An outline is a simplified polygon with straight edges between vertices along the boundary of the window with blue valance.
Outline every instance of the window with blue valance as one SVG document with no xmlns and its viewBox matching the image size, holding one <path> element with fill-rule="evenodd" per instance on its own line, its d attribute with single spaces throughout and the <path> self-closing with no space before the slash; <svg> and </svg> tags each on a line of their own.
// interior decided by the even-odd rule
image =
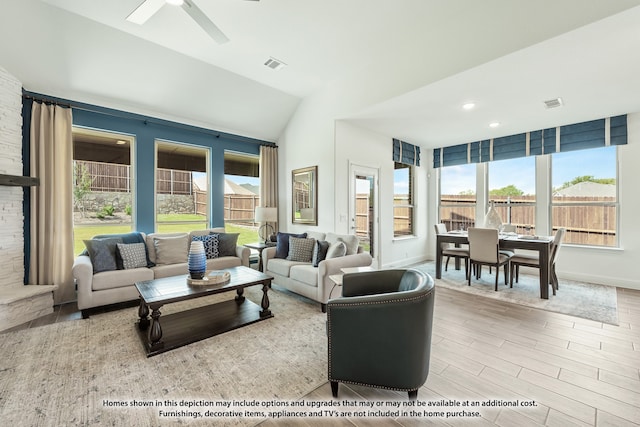
<svg viewBox="0 0 640 427">
<path fill-rule="evenodd" d="M 434 149 L 434 168 L 472 163 L 477 163 L 515 158 L 602 147 L 612 145 L 622 145 L 627 144 L 627 115 L 622 115 L 614 117 L 579 123 L 503 137 Z"/>
<path fill-rule="evenodd" d="M 399 163 L 416 166 L 420 166 L 420 147 L 397 139 L 393 139 L 393 161 Z"/>
</svg>

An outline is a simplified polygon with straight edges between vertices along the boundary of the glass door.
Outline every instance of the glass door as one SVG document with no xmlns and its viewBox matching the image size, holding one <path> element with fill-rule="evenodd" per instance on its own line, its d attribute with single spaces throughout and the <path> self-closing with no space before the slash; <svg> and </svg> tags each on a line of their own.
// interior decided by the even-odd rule
<svg viewBox="0 0 640 427">
<path fill-rule="evenodd" d="M 350 232 L 357 235 L 360 240 L 360 246 L 373 257 L 372 267 L 379 268 L 378 225 L 378 169 L 359 165 L 350 164 Z"/>
</svg>

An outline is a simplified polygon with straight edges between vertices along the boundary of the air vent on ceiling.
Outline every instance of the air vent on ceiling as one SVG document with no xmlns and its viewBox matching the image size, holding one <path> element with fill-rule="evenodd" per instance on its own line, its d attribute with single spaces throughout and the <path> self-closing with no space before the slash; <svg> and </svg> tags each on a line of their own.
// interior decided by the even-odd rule
<svg viewBox="0 0 640 427">
<path fill-rule="evenodd" d="M 562 106 L 563 104 L 562 98 L 557 98 L 553 99 L 544 101 L 545 106 L 549 109 L 552 108 L 556 108 Z"/>
<path fill-rule="evenodd" d="M 266 66 L 271 69 L 275 70 L 279 70 L 285 67 L 286 65 L 285 63 L 272 57 L 271 57 L 263 64 Z"/>
</svg>

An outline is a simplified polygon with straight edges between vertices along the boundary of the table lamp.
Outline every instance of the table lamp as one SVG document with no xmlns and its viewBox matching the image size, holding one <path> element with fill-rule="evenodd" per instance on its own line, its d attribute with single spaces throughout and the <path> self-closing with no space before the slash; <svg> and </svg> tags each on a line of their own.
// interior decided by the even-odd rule
<svg viewBox="0 0 640 427">
<path fill-rule="evenodd" d="M 275 229 L 268 223 L 270 222 L 277 223 L 277 207 L 255 207 L 255 222 L 264 224 L 259 227 L 258 234 L 261 240 L 263 240 L 266 245 L 271 235 L 275 234 Z M 269 228 L 271 229 L 269 234 Z"/>
</svg>

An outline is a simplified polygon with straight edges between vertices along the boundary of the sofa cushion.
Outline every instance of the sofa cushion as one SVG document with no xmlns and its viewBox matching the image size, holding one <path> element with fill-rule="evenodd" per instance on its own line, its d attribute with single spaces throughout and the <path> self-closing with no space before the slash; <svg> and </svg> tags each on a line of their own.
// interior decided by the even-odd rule
<svg viewBox="0 0 640 427">
<path fill-rule="evenodd" d="M 122 261 L 123 269 L 127 269 L 147 267 L 146 245 L 143 243 L 131 243 L 127 244 L 123 243 L 117 243 L 117 250 L 119 257 Z"/>
<path fill-rule="evenodd" d="M 311 264 L 294 261 L 291 261 L 284 259 L 274 258 L 268 261 L 268 271 L 269 271 L 282 276 L 289 277 L 291 267 L 298 265 Z"/>
<path fill-rule="evenodd" d="M 158 265 L 167 264 L 186 263 L 188 254 L 189 243 L 188 238 L 188 234 L 184 233 L 182 235 L 169 237 L 153 236 L 153 240 L 156 258 L 155 263 Z"/>
<path fill-rule="evenodd" d="M 341 257 L 346 255 L 346 251 L 347 245 L 341 240 L 331 244 L 328 249 L 327 252 L 325 259 L 328 259 Z"/>
<path fill-rule="evenodd" d="M 219 234 L 210 234 L 206 235 L 192 235 L 192 241 L 202 241 L 207 259 L 218 258 L 219 256 Z"/>
<path fill-rule="evenodd" d="M 148 268 L 144 267 L 134 269 L 106 271 L 94 275 L 92 281 L 92 290 L 97 291 L 117 288 L 129 286 L 133 286 L 136 282 L 154 279 L 154 272 Z"/>
<path fill-rule="evenodd" d="M 312 258 L 312 267 L 318 267 L 319 263 L 326 258 L 327 252 L 330 246 L 329 242 L 323 240 L 319 240 L 315 242 Z"/>
<path fill-rule="evenodd" d="M 231 257 L 230 255 L 225 257 L 220 257 L 212 259 L 208 259 L 206 265 L 207 265 L 206 270 L 217 270 L 234 267 L 242 265 L 242 259 L 236 256 Z"/>
<path fill-rule="evenodd" d="M 289 237 L 306 238 L 308 233 L 304 233 L 298 234 L 278 232 L 277 235 L 276 253 L 274 257 L 279 258 L 285 259 L 288 255 L 289 251 Z"/>
<path fill-rule="evenodd" d="M 318 269 L 309 264 L 304 265 L 296 265 L 291 267 L 290 272 L 290 278 L 304 283 L 308 285 L 316 287 L 318 279 Z"/>
<path fill-rule="evenodd" d="M 239 233 L 213 233 L 212 231 L 211 235 L 217 235 L 219 240 L 219 256 L 236 256 L 236 250 Z"/>
<path fill-rule="evenodd" d="M 158 264 L 154 267 L 152 267 L 153 272 L 156 279 L 166 277 L 184 275 L 188 274 L 188 263 L 177 263 L 175 264 Z"/>
<path fill-rule="evenodd" d="M 291 236 L 289 239 L 289 250 L 288 255 L 286 259 L 292 261 L 307 262 L 311 262 L 313 250 L 315 243 L 315 239 L 309 238 L 299 238 Z"/>
<path fill-rule="evenodd" d="M 350 235 L 336 234 L 331 232 L 326 234 L 326 240 L 333 244 L 341 240 L 345 243 L 346 247 L 346 255 L 352 255 L 358 253 L 359 238 L 355 235 Z"/>
<path fill-rule="evenodd" d="M 119 238 L 101 238 L 103 239 L 96 238 L 89 240 L 84 240 L 85 245 L 89 254 L 93 268 L 94 274 L 106 271 L 117 270 L 116 257 L 116 248 L 118 243 L 122 243 L 122 239 L 118 237 Z"/>
</svg>

